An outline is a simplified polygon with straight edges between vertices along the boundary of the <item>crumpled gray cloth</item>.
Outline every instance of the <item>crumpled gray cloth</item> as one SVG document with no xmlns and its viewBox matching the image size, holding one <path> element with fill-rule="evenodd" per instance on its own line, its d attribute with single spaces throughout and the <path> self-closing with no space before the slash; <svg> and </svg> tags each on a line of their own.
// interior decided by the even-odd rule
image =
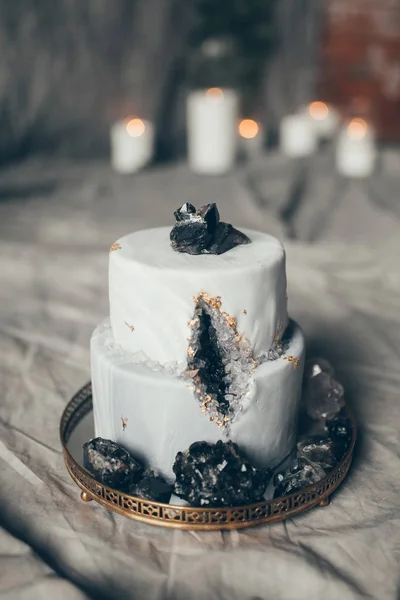
<svg viewBox="0 0 400 600">
<path fill-rule="evenodd" d="M 1 381 L 0 438 L 0 547 L 0 590 L 2 598 L 124 599 L 313 600 L 361 599 L 396 600 L 399 591 L 400 493 L 399 395 L 400 327 L 400 239 L 391 236 L 370 247 L 367 238 L 353 247 L 337 241 L 306 245 L 287 241 L 289 311 L 304 327 L 310 352 L 325 356 L 334 363 L 358 418 L 360 433 L 354 464 L 346 481 L 333 496 L 330 505 L 274 525 L 239 531 L 197 533 L 163 529 L 129 521 L 93 503 L 81 503 L 78 490 L 64 468 L 58 433 L 60 414 L 73 393 L 89 379 L 89 340 L 92 329 L 108 311 L 107 284 L 108 249 L 116 237 L 136 228 L 171 222 L 171 210 L 188 200 L 198 204 L 211 199 L 210 189 L 221 196 L 221 215 L 224 219 L 229 208 L 236 226 L 254 226 L 279 235 L 279 223 L 254 207 L 239 184 L 229 177 L 219 182 L 192 178 L 183 167 L 156 171 L 122 180 L 111 174 L 105 165 L 64 165 L 31 163 L 5 171 L 0 179 L 0 189 L 10 189 L 9 202 L 0 202 L 0 363 Z"/>
</svg>

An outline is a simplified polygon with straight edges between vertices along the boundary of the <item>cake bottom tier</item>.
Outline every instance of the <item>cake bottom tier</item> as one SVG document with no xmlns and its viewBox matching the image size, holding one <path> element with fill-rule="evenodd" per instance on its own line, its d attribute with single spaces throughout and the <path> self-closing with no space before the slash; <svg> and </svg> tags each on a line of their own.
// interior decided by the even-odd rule
<svg viewBox="0 0 400 600">
<path fill-rule="evenodd" d="M 108 319 L 95 329 L 91 342 L 91 358 L 95 435 L 110 439 L 123 445 L 147 465 L 160 473 L 169 480 L 173 479 L 172 467 L 177 452 L 185 450 L 194 442 L 202 440 L 213 442 L 230 439 L 237 443 L 253 464 L 258 467 L 273 467 L 280 463 L 292 450 L 296 442 L 298 409 L 304 364 L 304 337 L 298 325 L 292 321 L 289 327 L 291 331 L 286 353 L 279 359 L 262 363 L 255 369 L 249 393 L 244 399 L 240 410 L 232 421 L 228 434 L 201 412 L 201 406 L 194 394 L 191 380 L 183 377 L 174 371 L 174 365 L 169 369 L 147 360 L 145 356 L 127 352 L 115 344 Z"/>
</svg>

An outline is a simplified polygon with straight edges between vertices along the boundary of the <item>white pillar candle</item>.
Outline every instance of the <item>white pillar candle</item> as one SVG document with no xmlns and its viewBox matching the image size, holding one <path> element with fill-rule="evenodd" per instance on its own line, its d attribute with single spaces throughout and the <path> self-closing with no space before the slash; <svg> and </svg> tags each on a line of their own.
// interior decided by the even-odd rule
<svg viewBox="0 0 400 600">
<path fill-rule="evenodd" d="M 307 111 L 315 128 L 320 138 L 328 139 L 334 136 L 338 128 L 340 119 L 339 114 L 334 108 L 321 101 L 316 101 L 309 104 Z"/>
<path fill-rule="evenodd" d="M 370 175 L 374 169 L 376 158 L 376 150 L 374 136 L 373 132 L 364 119 L 356 118 L 350 121 L 347 126 L 340 131 L 337 142 L 336 151 L 336 165 L 338 172 L 342 175 L 347 177 L 362 178 Z"/>
<path fill-rule="evenodd" d="M 114 169 L 121 173 L 130 173 L 138 171 L 147 165 L 151 160 L 153 156 L 154 146 L 154 129 L 151 122 L 134 117 L 131 117 L 124 120 L 118 121 L 112 125 L 110 134 L 111 142 L 111 162 Z"/>
<path fill-rule="evenodd" d="M 190 92 L 187 99 L 187 123 L 189 166 L 195 173 L 210 174 L 218 174 L 227 172 L 231 169 L 236 159 L 237 141 L 238 95 L 234 90 L 215 88 Z"/>
<path fill-rule="evenodd" d="M 263 130 L 261 124 L 251 119 L 242 119 L 239 123 L 238 127 L 239 139 L 239 146 L 242 154 L 250 158 L 261 154 L 263 150 L 264 140 Z"/>
<path fill-rule="evenodd" d="M 294 114 L 283 118 L 280 125 L 280 147 L 283 154 L 289 157 L 295 158 L 309 155 L 316 151 L 317 147 L 317 132 L 308 115 L 304 114 Z"/>
</svg>

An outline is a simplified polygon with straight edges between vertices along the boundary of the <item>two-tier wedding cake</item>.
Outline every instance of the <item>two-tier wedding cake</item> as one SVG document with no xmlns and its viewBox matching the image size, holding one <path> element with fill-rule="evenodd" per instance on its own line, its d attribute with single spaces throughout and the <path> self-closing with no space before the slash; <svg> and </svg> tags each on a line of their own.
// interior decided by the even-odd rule
<svg viewBox="0 0 400 600">
<path fill-rule="evenodd" d="M 95 435 L 118 442 L 147 465 L 171 481 L 173 477 L 172 466 L 177 454 L 199 440 L 210 442 L 233 440 L 256 467 L 275 467 L 290 453 L 296 444 L 298 407 L 302 381 L 304 357 L 304 338 L 299 326 L 288 318 L 286 289 L 285 252 L 280 242 L 269 235 L 254 231 L 238 231 L 220 220 L 215 204 L 206 205 L 197 211 L 187 203 L 175 212 L 176 223 L 173 229 L 161 228 L 139 231 L 121 238 L 111 246 L 109 272 L 110 318 L 98 326 L 92 336 L 91 353 Z"/>
</svg>

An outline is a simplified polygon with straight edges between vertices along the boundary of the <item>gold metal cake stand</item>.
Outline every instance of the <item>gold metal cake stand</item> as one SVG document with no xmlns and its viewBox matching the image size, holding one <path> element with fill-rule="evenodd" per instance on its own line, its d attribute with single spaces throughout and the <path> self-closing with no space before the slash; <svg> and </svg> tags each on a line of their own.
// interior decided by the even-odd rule
<svg viewBox="0 0 400 600">
<path fill-rule="evenodd" d="M 158 526 L 191 530 L 221 530 L 245 528 L 263 524 L 274 523 L 297 515 L 316 506 L 328 506 L 331 493 L 344 481 L 350 467 L 357 434 L 356 425 L 352 412 L 348 411 L 348 416 L 352 424 L 352 439 L 349 449 L 339 464 L 324 478 L 317 483 L 305 488 L 299 492 L 282 497 L 255 503 L 250 505 L 234 507 L 209 508 L 180 506 L 144 500 L 138 497 L 131 496 L 110 488 L 96 481 L 73 457 L 67 447 L 71 434 L 84 417 L 92 410 L 92 392 L 90 382 L 80 390 L 69 402 L 62 415 L 60 425 L 60 434 L 66 467 L 71 477 L 81 490 L 81 499 L 86 502 L 93 500 L 115 512 L 135 520 Z"/>
</svg>

